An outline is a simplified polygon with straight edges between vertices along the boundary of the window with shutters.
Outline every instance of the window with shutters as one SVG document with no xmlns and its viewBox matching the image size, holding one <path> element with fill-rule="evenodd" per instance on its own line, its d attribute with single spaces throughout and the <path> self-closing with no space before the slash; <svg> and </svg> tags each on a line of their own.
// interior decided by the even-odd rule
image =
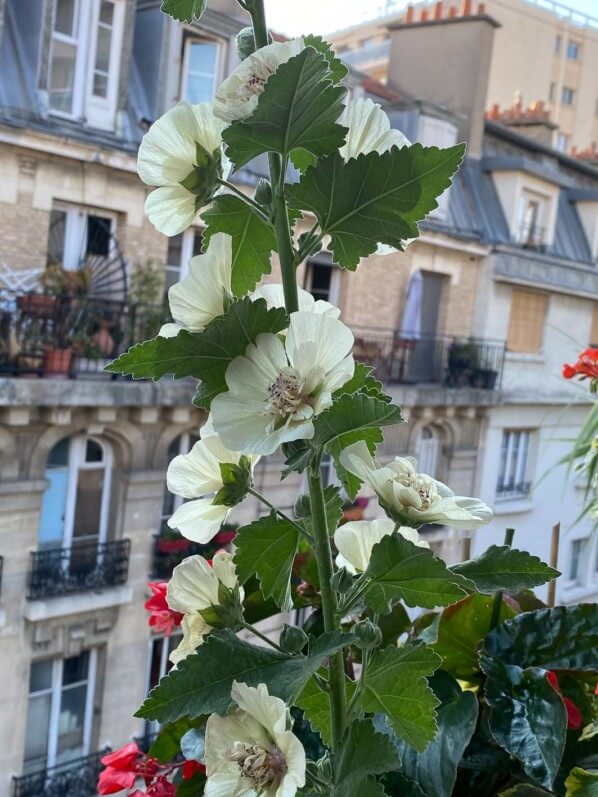
<svg viewBox="0 0 598 797">
<path fill-rule="evenodd" d="M 547 303 L 547 294 L 524 290 L 513 290 L 511 304 L 507 341 L 507 348 L 509 352 L 530 353 L 540 353 L 543 344 L 544 326 Z"/>
</svg>

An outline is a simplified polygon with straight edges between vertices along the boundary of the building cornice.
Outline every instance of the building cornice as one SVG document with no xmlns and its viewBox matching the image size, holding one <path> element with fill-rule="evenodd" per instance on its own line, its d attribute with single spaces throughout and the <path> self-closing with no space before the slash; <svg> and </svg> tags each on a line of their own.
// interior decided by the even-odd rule
<svg viewBox="0 0 598 797">
<path fill-rule="evenodd" d="M 521 254 L 510 248 L 497 246 L 492 256 L 494 279 L 537 288 L 543 288 L 552 292 L 581 296 L 586 299 L 598 296 L 598 270 L 595 266 L 571 261 L 564 261 L 545 255 L 534 256 L 528 252 Z"/>
</svg>

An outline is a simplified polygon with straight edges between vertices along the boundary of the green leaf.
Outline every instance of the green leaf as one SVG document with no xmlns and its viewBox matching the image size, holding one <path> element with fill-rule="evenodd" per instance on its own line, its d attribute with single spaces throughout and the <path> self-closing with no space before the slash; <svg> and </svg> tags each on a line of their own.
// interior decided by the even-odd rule
<svg viewBox="0 0 598 797">
<path fill-rule="evenodd" d="M 422 644 L 408 644 L 401 647 L 390 646 L 375 653 L 369 665 L 362 693 L 358 700 L 358 707 L 366 713 L 386 713 L 390 725 L 398 736 L 417 750 L 422 751 L 434 737 L 437 729 L 434 710 L 439 702 L 427 683 L 425 676 L 431 675 L 442 662 L 432 649 Z"/>
<path fill-rule="evenodd" d="M 324 499 L 326 512 L 328 532 L 332 535 L 336 529 L 343 515 L 343 500 L 340 494 L 339 488 L 333 485 L 327 485 L 324 489 Z M 314 532 L 311 516 L 311 502 L 309 494 L 304 494 L 299 497 L 294 508 L 295 516 L 302 521 L 308 533 L 313 536 Z"/>
<path fill-rule="evenodd" d="M 384 734 L 376 731 L 370 719 L 361 719 L 351 723 L 340 746 L 340 751 L 335 759 L 335 777 L 331 797 L 366 797 L 385 794 L 383 788 L 378 784 L 373 776 L 382 774 L 398 769 L 400 765 L 400 757 L 391 739 Z"/>
<path fill-rule="evenodd" d="M 383 401 L 386 403 L 391 403 L 391 397 L 384 393 L 382 383 L 373 376 L 374 369 L 370 366 L 360 363 L 356 363 L 353 377 L 341 387 L 333 394 L 333 398 L 338 398 L 345 394 L 363 393 Z"/>
<path fill-rule="evenodd" d="M 236 505 L 242 501 L 246 496 L 252 484 L 251 461 L 247 456 L 243 455 L 238 464 L 232 463 L 219 463 L 223 487 L 217 492 L 212 501 L 213 505 L 223 505 L 231 507 Z"/>
<path fill-rule="evenodd" d="M 332 741 L 330 725 L 330 707 L 328 694 L 321 689 L 314 678 L 310 678 L 295 701 L 295 705 L 302 709 L 313 731 L 319 733 L 323 741 L 328 747 L 332 747 Z M 345 688 L 347 703 L 352 697 L 356 688 L 356 682 L 346 679 Z M 319 674 L 326 679 L 327 670 L 321 670 Z"/>
<path fill-rule="evenodd" d="M 235 357 L 244 354 L 248 344 L 253 343 L 259 334 L 266 332 L 276 333 L 287 327 L 288 319 L 282 308 L 267 309 L 266 300 L 260 299 L 255 301 L 245 298 L 232 304 L 223 316 L 214 320 L 202 333 L 192 333 L 182 330 L 174 337 L 157 337 L 134 346 L 103 369 L 110 372 L 131 375 L 136 379 L 150 378 L 156 380 L 167 374 L 173 374 L 175 378 L 193 377 L 202 380 L 193 402 L 207 410 L 213 397 L 227 389 L 224 376 L 227 367 Z"/>
<path fill-rule="evenodd" d="M 499 797 L 549 797 L 553 792 L 548 792 L 543 789 L 537 787 L 530 784 L 519 784 L 514 787 L 500 793 Z"/>
<path fill-rule="evenodd" d="M 281 448 L 284 455 L 286 468 L 283 470 L 282 477 L 284 479 L 292 472 L 303 472 L 311 463 L 315 455 L 314 449 L 310 446 L 308 442 L 303 440 L 298 440 L 282 444 Z"/>
<path fill-rule="evenodd" d="M 313 212 L 317 218 L 323 234 L 332 236 L 330 247 L 335 262 L 342 267 L 354 270 L 361 259 L 373 253 L 381 242 L 402 250 L 404 240 L 418 236 L 417 223 L 437 206 L 436 198 L 447 189 L 464 156 L 465 145 L 461 144 L 447 149 L 426 148 L 417 143 L 409 147 L 394 148 L 382 154 L 373 152 L 345 162 L 339 153 L 321 159 L 301 177 L 300 183 L 286 187 L 291 207 Z"/>
<path fill-rule="evenodd" d="M 212 235 L 218 233 L 226 233 L 232 238 L 232 266 L 231 281 L 232 291 L 235 296 L 241 297 L 252 291 L 265 274 L 271 274 L 271 253 L 276 250 L 276 240 L 273 226 L 253 208 L 239 197 L 227 194 L 216 197 L 209 209 L 202 213 L 201 217 L 207 226 L 204 232 L 204 252 Z"/>
<path fill-rule="evenodd" d="M 596 651 L 598 647 L 598 604 L 577 604 L 527 612 L 499 625 L 487 637 L 484 644 L 484 653 L 488 656 L 521 667 L 540 667 L 546 670 L 583 670 L 593 672 L 597 670 Z"/>
<path fill-rule="evenodd" d="M 204 718 L 197 718 L 192 720 L 187 717 L 182 717 L 181 719 L 160 728 L 158 735 L 152 743 L 147 754 L 163 763 L 167 763 L 171 761 L 179 754 L 181 747 L 181 740 L 188 732 L 203 724 Z"/>
<path fill-rule="evenodd" d="M 298 530 L 281 518 L 273 510 L 269 515 L 261 518 L 250 524 L 239 529 L 235 538 L 235 549 L 234 559 L 240 582 L 245 583 L 254 573 L 258 577 L 264 598 L 272 598 L 283 611 L 291 611 L 293 604 L 290 585 L 291 572 L 299 541 Z"/>
<path fill-rule="evenodd" d="M 451 570 L 473 581 L 478 592 L 490 594 L 500 590 L 514 592 L 539 586 L 558 577 L 560 573 L 544 563 L 537 557 L 524 551 L 513 549 L 506 545 L 500 546 L 492 545 L 481 555 L 472 560 L 452 566 Z"/>
<path fill-rule="evenodd" d="M 247 120 L 235 122 L 223 132 L 223 139 L 227 146 L 227 155 L 238 168 L 263 153 L 271 151 L 278 152 L 286 158 L 293 150 L 300 149 L 319 157 L 335 152 L 344 142 L 346 128 L 335 123 L 343 110 L 343 99 L 347 89 L 332 84 L 332 74 L 325 56 L 308 46 L 297 55 L 278 67 L 276 71 L 267 81 L 254 112 Z"/>
<path fill-rule="evenodd" d="M 320 36 L 310 34 L 304 37 L 304 44 L 314 48 L 326 58 L 331 73 L 330 77 L 335 84 L 343 80 L 348 74 L 348 69 L 345 65 L 336 55 L 331 45 Z"/>
<path fill-rule="evenodd" d="M 574 767 L 569 774 L 565 782 L 566 790 L 566 797 L 598 797 L 598 771 L 589 771 L 579 767 Z"/>
<path fill-rule="evenodd" d="M 323 660 L 355 641 L 354 636 L 336 631 L 326 633 L 314 641 L 312 637 L 308 655 L 291 656 L 270 648 L 258 647 L 242 640 L 229 630 L 223 630 L 211 634 L 195 653 L 187 657 L 165 676 L 151 692 L 135 716 L 162 722 L 171 722 L 183 716 L 193 717 L 213 713 L 226 714 L 231 705 L 230 693 L 234 679 L 252 686 L 266 682 L 270 693 L 290 703 L 320 666 Z"/>
<path fill-rule="evenodd" d="M 532 667 L 525 669 L 507 664 L 483 655 L 481 659 L 482 668 L 487 676 L 484 693 L 485 700 L 490 708 L 489 726 L 492 735 L 498 744 L 519 761 L 527 775 L 544 787 L 551 789 L 560 765 L 566 738 L 566 710 L 561 696 L 549 683 L 544 670 Z"/>
<path fill-rule="evenodd" d="M 438 734 L 423 752 L 418 752 L 404 744 L 399 745 L 403 762 L 402 770 L 407 777 L 416 781 L 427 795 L 438 797 L 451 797 L 456 780 L 458 767 L 464 752 L 475 730 L 478 713 L 478 704 L 475 694 L 469 691 L 463 692 L 458 691 L 456 696 L 441 705 L 437 711 Z"/>
<path fill-rule="evenodd" d="M 436 652 L 442 659 L 442 667 L 456 678 L 468 681 L 474 681 L 480 677 L 480 667 L 477 649 L 488 632 L 492 613 L 492 598 L 475 594 L 443 610 L 439 617 L 421 634 L 421 638 L 433 647 Z M 503 601 L 500 617 L 501 621 L 514 617 L 514 611 Z"/>
<path fill-rule="evenodd" d="M 441 559 L 435 557 L 430 549 L 416 546 L 397 532 L 384 538 L 373 547 L 368 567 L 364 576 L 372 580 L 364 595 L 364 603 L 376 612 L 387 613 L 397 601 L 402 600 L 410 607 L 432 608 L 457 603 L 467 592 L 470 583 L 461 576 L 452 572 Z"/>
<path fill-rule="evenodd" d="M 416 782 L 408 778 L 400 772 L 396 772 L 386 776 L 383 780 L 389 795 L 400 795 L 400 797 L 430 797 L 424 793 Z"/>
<path fill-rule="evenodd" d="M 166 14 L 181 22 L 185 22 L 189 23 L 200 18 L 205 10 L 207 0 L 162 0 L 161 7 L 161 11 Z"/>
</svg>

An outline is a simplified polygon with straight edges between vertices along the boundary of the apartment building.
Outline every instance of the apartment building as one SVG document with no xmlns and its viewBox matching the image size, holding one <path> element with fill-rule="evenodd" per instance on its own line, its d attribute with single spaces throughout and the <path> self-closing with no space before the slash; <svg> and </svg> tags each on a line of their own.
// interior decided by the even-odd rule
<svg viewBox="0 0 598 797">
<path fill-rule="evenodd" d="M 409 90 L 411 76 L 398 73 L 391 63 L 390 54 L 393 27 L 407 23 L 432 24 L 441 19 L 450 20 L 465 16 L 486 16 L 497 22 L 487 89 L 487 110 L 508 109 L 516 102 L 535 107 L 541 102 L 554 126 L 551 132 L 551 145 L 567 153 L 574 147 L 582 152 L 598 145 L 598 90 L 595 77 L 598 71 L 598 14 L 591 15 L 578 12 L 558 0 L 486 0 L 480 3 L 475 0 L 442 0 L 413 3 L 405 9 L 404 3 L 389 1 L 382 16 L 334 33 L 330 37 L 346 63 L 385 83 Z M 435 70 L 444 66 L 438 52 L 430 49 L 428 56 Z M 473 33 L 472 26 L 463 32 L 465 47 Z"/>
<path fill-rule="evenodd" d="M 136 147 L 148 125 L 179 99 L 204 101 L 235 62 L 234 35 L 242 25 L 235 2 L 211 2 L 200 24 L 181 25 L 160 14 L 158 0 L 35 0 L 35 12 L 14 0 L 0 4 L 0 254 L 0 604 L 0 797 L 35 797 L 54 794 L 92 795 L 101 751 L 156 730 L 131 716 L 151 685 L 166 671 L 170 642 L 149 632 L 143 608 L 149 577 L 167 577 L 174 563 L 194 549 L 164 526 L 177 501 L 164 488 L 167 461 L 192 446 L 204 416 L 189 405 L 193 387 L 185 382 L 138 383 L 101 374 L 102 364 L 134 342 L 155 333 L 163 318 L 162 291 L 185 274 L 187 260 L 201 247 L 201 225 L 169 240 L 157 234 L 142 214 L 147 191 L 135 174 Z M 435 41 L 437 24 L 404 26 L 391 33 L 397 71 L 423 75 L 410 96 L 353 70 L 348 80 L 351 92 L 378 100 L 410 139 L 443 146 L 467 139 L 470 153 L 459 175 L 406 253 L 370 257 L 354 275 L 339 270 L 325 252 L 311 260 L 300 275 L 306 290 L 337 303 L 356 337 L 356 358 L 371 363 L 410 421 L 389 431 L 379 457 L 416 454 L 421 467 L 462 494 L 478 495 L 497 508 L 496 520 L 471 542 L 475 553 L 501 538 L 505 525 L 516 526 L 518 543 L 547 557 L 549 525 L 560 518 L 564 531 L 560 565 L 570 575 L 558 598 L 570 602 L 594 594 L 596 552 L 587 525 L 571 526 L 582 494 L 558 469 L 541 476 L 561 455 L 589 405 L 559 378 L 561 363 L 598 335 L 596 260 L 598 256 L 598 171 L 590 163 L 564 155 L 505 120 L 483 118 L 496 24 L 484 16 L 473 21 L 477 48 L 462 69 L 459 97 L 449 92 L 463 50 L 461 22 L 451 23 L 444 58 L 452 67 L 430 81 L 421 62 Z M 291 506 L 302 488 L 300 476 L 280 482 L 277 455 L 263 460 L 256 471 L 257 488 L 283 507 Z M 449 559 L 461 557 L 462 538 L 449 528 L 424 529 L 431 543 Z M 48 355 L 56 335 L 72 343 L 69 362 Z M 139 290 L 137 268 L 158 273 L 158 288 Z M 264 168 L 258 161 L 237 175 L 240 186 L 252 184 Z M 232 525 L 256 517 L 260 508 L 248 501 L 231 519 Z M 232 533 L 225 529 L 216 544 L 229 542 Z"/>
</svg>

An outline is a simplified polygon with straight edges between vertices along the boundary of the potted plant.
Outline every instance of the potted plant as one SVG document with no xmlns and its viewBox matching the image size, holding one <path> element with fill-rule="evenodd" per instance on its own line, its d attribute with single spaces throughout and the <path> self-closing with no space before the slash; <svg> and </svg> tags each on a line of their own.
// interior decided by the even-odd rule
<svg viewBox="0 0 598 797">
<path fill-rule="evenodd" d="M 478 367 L 479 358 L 478 353 L 478 347 L 471 338 L 466 342 L 462 342 L 455 340 L 449 345 L 447 384 L 454 387 L 462 387 L 470 384 L 471 376 Z"/>
<path fill-rule="evenodd" d="M 358 497 L 352 502 L 348 501 L 343 504 L 343 519 L 346 521 L 351 521 L 362 520 L 370 499 L 366 497 Z"/>
</svg>

